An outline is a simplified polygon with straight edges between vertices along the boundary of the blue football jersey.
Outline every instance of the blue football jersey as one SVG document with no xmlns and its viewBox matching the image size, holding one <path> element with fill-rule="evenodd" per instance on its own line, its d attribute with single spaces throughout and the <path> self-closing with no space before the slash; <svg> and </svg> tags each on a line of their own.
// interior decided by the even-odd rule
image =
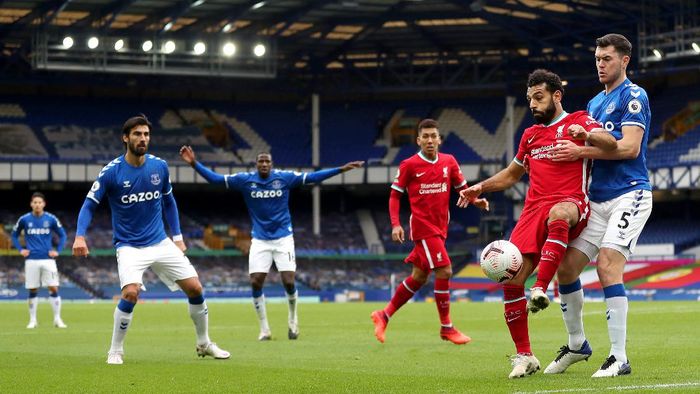
<svg viewBox="0 0 700 394">
<path fill-rule="evenodd" d="M 110 206 L 112 214 L 113 240 L 115 247 L 126 246 L 142 247 L 157 244 L 167 237 L 164 227 L 163 219 L 162 196 L 172 193 L 167 162 L 147 153 L 145 163 L 139 167 L 134 167 L 127 163 L 123 155 L 113 160 L 102 169 L 87 195 L 89 199 L 99 204 L 106 196 Z"/>
<path fill-rule="evenodd" d="M 53 239 L 52 232 L 57 233 L 61 238 L 63 242 L 57 245 L 56 250 L 60 252 L 65 242 L 66 234 L 59 220 L 51 213 L 45 212 L 40 216 L 36 216 L 31 212 L 20 217 L 12 231 L 12 238 L 18 237 L 21 232 L 24 231 L 25 244 L 24 248 L 31 251 L 27 259 L 51 259 L 48 253 L 53 249 L 52 241 Z"/>
<path fill-rule="evenodd" d="M 651 190 L 646 163 L 646 152 L 650 126 L 651 114 L 648 97 L 644 89 L 626 79 L 623 83 L 607 94 L 603 91 L 589 101 L 587 110 L 590 115 L 602 124 L 604 128 L 618 140 L 622 139 L 622 126 L 637 126 L 643 129 L 644 133 L 639 154 L 636 159 L 622 160 L 595 160 L 592 169 L 592 175 L 589 190 L 590 200 L 597 202 L 608 201 L 631 191 L 640 189 Z"/>
<path fill-rule="evenodd" d="M 266 179 L 260 177 L 257 172 L 250 172 L 238 173 L 225 176 L 226 187 L 243 193 L 252 223 L 252 238 L 267 240 L 277 239 L 291 235 L 293 231 L 289 206 L 289 189 L 303 184 L 307 174 L 298 172 L 273 170 Z"/>
</svg>

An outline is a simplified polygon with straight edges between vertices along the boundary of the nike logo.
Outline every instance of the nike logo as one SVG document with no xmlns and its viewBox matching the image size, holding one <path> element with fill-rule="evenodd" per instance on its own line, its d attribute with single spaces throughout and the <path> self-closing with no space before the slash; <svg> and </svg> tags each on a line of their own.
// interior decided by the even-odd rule
<svg viewBox="0 0 700 394">
<path fill-rule="evenodd" d="M 507 320 L 507 323 L 509 323 L 515 320 L 516 320 L 522 316 L 519 315 L 513 318 L 509 318 L 505 319 Z"/>
<path fill-rule="evenodd" d="M 534 136 L 530 138 L 527 140 L 527 143 L 529 144 L 533 141 L 535 137 Z"/>
<path fill-rule="evenodd" d="M 426 173 L 424 172 L 420 173 L 418 173 L 417 172 L 416 177 L 420 177 Z"/>
</svg>

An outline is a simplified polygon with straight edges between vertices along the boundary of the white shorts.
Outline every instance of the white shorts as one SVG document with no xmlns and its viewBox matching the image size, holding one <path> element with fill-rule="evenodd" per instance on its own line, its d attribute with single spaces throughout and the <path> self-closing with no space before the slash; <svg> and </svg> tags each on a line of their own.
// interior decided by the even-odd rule
<svg viewBox="0 0 700 394">
<path fill-rule="evenodd" d="M 37 289 L 41 287 L 54 286 L 59 286 L 59 277 L 56 262 L 52 259 L 44 259 L 38 260 L 30 259 L 25 261 L 25 289 Z"/>
<path fill-rule="evenodd" d="M 176 281 L 198 276 L 190 261 L 171 239 L 167 238 L 155 245 L 144 247 L 137 247 L 125 246 L 119 247 L 116 251 L 121 288 L 129 284 L 139 284 L 145 290 L 142 280 L 144 271 L 149 268 L 173 291 L 180 289 Z"/>
<path fill-rule="evenodd" d="M 289 236 L 274 240 L 261 240 L 253 238 L 251 244 L 249 255 L 249 274 L 256 273 L 269 273 L 273 260 L 278 271 L 296 271 L 296 265 L 293 234 Z"/>
<path fill-rule="evenodd" d="M 628 259 L 633 252 L 639 237 L 652 211 L 652 192 L 645 190 L 635 190 L 611 200 L 600 203 L 591 202 L 591 212 L 587 226 L 578 238 L 568 245 L 578 249 L 588 256 L 591 261 L 595 259 L 601 247 L 617 250 Z"/>
</svg>

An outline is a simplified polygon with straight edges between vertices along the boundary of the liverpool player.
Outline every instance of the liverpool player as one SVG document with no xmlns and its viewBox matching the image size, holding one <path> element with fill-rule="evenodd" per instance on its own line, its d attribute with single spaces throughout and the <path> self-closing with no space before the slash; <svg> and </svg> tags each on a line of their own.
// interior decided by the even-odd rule
<svg viewBox="0 0 700 394">
<path fill-rule="evenodd" d="M 372 312 L 371 317 L 375 326 L 375 335 L 380 342 L 384 343 L 386 327 L 391 316 L 412 297 L 421 286 L 425 284 L 431 271 L 435 272 L 435 281 L 434 294 L 441 324 L 440 334 L 442 339 L 458 344 L 467 344 L 471 339 L 453 327 L 449 314 L 450 303 L 449 280 L 452 274 L 451 263 L 445 247 L 449 217 L 449 200 L 451 187 L 461 191 L 467 186 L 457 162 L 452 155 L 437 153 L 441 142 L 437 121 L 425 118 L 418 126 L 417 144 L 421 147 L 419 152 L 401 163 L 393 182 L 389 205 L 392 228 L 392 240 L 402 243 L 406 240 L 399 218 L 401 196 L 406 193 L 409 198 L 411 208 L 410 231 L 410 238 L 416 245 L 404 262 L 413 264 L 412 274 L 403 281 L 385 309 Z M 488 202 L 484 199 L 472 199 L 471 203 L 483 209 L 488 209 Z"/>
<path fill-rule="evenodd" d="M 511 240 L 523 254 L 523 267 L 514 278 L 504 283 L 505 319 L 518 352 L 512 359 L 513 368 L 509 378 L 524 377 L 540 369 L 539 361 L 532 353 L 529 339 L 527 317 L 528 309 L 534 312 L 538 310 L 538 306 L 531 303 L 527 306 L 524 290 L 524 282 L 539 264 L 538 276 L 531 295 L 531 302 L 547 289 L 566 250 L 569 240 L 578 236 L 585 226 L 589 209 L 587 191 L 589 171 L 589 161 L 585 159 L 568 162 L 552 162 L 551 152 L 558 140 L 573 139 L 576 144 L 584 145 L 586 141 L 571 136 L 584 137 L 590 132 L 604 132 L 600 125 L 584 111 L 569 114 L 563 110 L 561 102 L 564 90 L 559 76 L 549 71 L 540 69 L 533 72 L 528 79 L 527 99 L 531 111 L 537 123 L 524 131 L 516 157 L 508 167 L 490 178 L 461 192 L 458 205 L 463 206 L 482 193 L 503 190 L 513 186 L 525 173 L 523 163 L 527 155 L 530 168 L 530 186 L 522 213 L 511 235 Z M 604 149 L 614 149 L 615 142 L 605 139 Z"/>
</svg>

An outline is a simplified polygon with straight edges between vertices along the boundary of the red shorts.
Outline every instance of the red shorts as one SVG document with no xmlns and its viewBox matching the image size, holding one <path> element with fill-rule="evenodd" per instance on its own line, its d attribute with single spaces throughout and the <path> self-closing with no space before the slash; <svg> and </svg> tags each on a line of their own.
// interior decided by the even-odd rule
<svg viewBox="0 0 700 394">
<path fill-rule="evenodd" d="M 413 250 L 405 260 L 406 263 L 410 263 L 419 268 L 425 271 L 429 271 L 437 268 L 451 265 L 451 261 L 447 253 L 445 246 L 445 240 L 439 236 L 435 236 L 421 240 L 415 240 L 415 245 Z"/>
<path fill-rule="evenodd" d="M 516 225 L 511 234 L 510 241 L 515 244 L 523 255 L 528 254 L 535 254 L 534 263 L 538 264 L 541 251 L 547 238 L 548 230 L 547 222 L 549 217 L 549 212 L 552 207 L 558 203 L 563 202 L 573 202 L 579 209 L 579 215 L 580 219 L 576 226 L 570 229 L 569 234 L 569 242 L 578 237 L 586 226 L 588 215 L 590 208 L 586 202 L 573 198 L 560 199 L 562 200 L 538 202 L 536 206 L 530 206 L 526 205 Z"/>
</svg>

